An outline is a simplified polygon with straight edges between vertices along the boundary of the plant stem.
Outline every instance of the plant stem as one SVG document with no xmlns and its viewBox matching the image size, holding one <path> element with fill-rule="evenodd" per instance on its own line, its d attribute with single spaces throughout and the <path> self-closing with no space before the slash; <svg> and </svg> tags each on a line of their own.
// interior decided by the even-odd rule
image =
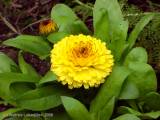
<svg viewBox="0 0 160 120">
<path fill-rule="evenodd" d="M 14 32 L 17 34 L 20 34 L 14 27 L 11 23 L 8 22 L 6 18 L 1 15 L 1 14 L 0 12 L 0 17 L 3 22 L 4 22 L 7 27 L 8 25 L 8 29 L 9 28 Z"/>
<path fill-rule="evenodd" d="M 127 17 L 132 16 L 139 16 L 151 14 L 152 13 L 135 13 L 133 14 L 132 13 L 124 15 Z M 160 13 L 156 12 L 153 13 L 159 15 L 160 15 Z"/>
<path fill-rule="evenodd" d="M 75 0 L 75 2 L 82 6 L 83 6 L 89 9 L 93 10 L 94 9 L 90 6 L 89 6 L 78 0 Z"/>
<path fill-rule="evenodd" d="M 138 111 L 139 111 L 139 109 L 135 101 L 136 100 L 129 100 L 128 103 L 132 108 Z"/>
</svg>

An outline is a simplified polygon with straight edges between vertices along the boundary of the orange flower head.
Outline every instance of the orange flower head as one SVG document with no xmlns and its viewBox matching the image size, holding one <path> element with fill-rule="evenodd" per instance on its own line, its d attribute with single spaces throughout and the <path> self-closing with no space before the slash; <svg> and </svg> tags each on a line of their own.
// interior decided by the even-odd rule
<svg viewBox="0 0 160 120">
<path fill-rule="evenodd" d="M 55 32 L 57 29 L 57 24 L 52 20 L 46 20 L 41 22 L 40 21 L 39 28 L 39 33 L 42 34 L 48 34 L 52 32 Z"/>
</svg>

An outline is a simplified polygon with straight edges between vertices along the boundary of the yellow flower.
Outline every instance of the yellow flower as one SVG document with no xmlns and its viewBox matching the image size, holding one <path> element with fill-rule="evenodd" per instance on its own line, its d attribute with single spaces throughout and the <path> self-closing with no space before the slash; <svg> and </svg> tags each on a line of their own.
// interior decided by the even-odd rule
<svg viewBox="0 0 160 120">
<path fill-rule="evenodd" d="M 56 44 L 55 43 L 54 47 L 51 52 L 51 71 L 53 71 L 58 77 L 58 81 L 62 83 L 63 85 L 68 84 L 69 89 L 75 88 L 79 88 L 83 86 L 86 90 L 90 87 L 97 87 L 102 83 L 104 83 L 105 79 L 103 79 L 111 73 L 114 62 L 113 57 L 111 53 L 111 51 L 106 48 L 106 44 L 100 40 L 90 36 L 86 36 L 81 34 L 79 35 L 71 35 L 68 37 L 63 38 L 63 39 Z"/>
<path fill-rule="evenodd" d="M 39 33 L 42 34 L 47 34 L 53 32 L 55 32 L 57 30 L 57 26 L 55 22 L 51 20 L 47 20 L 40 22 L 39 27 Z"/>
</svg>

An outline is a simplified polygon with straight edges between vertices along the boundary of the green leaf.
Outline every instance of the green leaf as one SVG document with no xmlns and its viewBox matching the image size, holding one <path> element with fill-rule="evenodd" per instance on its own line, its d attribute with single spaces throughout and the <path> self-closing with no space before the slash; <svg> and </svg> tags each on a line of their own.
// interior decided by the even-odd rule
<svg viewBox="0 0 160 120">
<path fill-rule="evenodd" d="M 26 63 L 21 53 L 22 52 L 19 52 L 18 59 L 19 63 L 19 67 L 20 67 L 22 73 L 34 76 L 39 77 L 41 76 L 36 72 L 36 71 L 30 64 Z"/>
<path fill-rule="evenodd" d="M 115 101 L 115 97 L 113 97 L 113 99 L 112 97 L 110 101 L 109 99 L 109 101 L 104 107 L 100 112 L 99 110 L 98 117 L 99 119 L 97 120 L 110 120 L 110 118 L 113 112 L 114 108 Z"/>
<path fill-rule="evenodd" d="M 139 90 L 134 82 L 133 82 L 129 80 L 127 78 L 123 84 L 121 92 L 119 96 L 119 99 L 135 99 L 139 97 Z"/>
<path fill-rule="evenodd" d="M 118 108 L 118 113 L 121 114 L 131 114 L 142 118 L 143 119 L 156 119 L 160 117 L 160 111 L 155 111 L 147 113 L 141 113 L 131 108 L 123 106 L 122 106 Z"/>
<path fill-rule="evenodd" d="M 81 33 L 85 34 L 89 34 L 90 32 L 86 26 L 76 15 L 72 10 L 72 9 L 67 6 L 63 4 L 58 4 L 54 6 L 51 12 L 51 17 L 57 24 L 59 28 L 59 31 L 62 32 L 68 33 L 71 34 L 77 34 Z"/>
<path fill-rule="evenodd" d="M 37 99 L 29 100 L 19 101 L 17 104 L 23 108 L 26 109 L 34 111 L 41 111 L 46 110 L 59 106 L 61 104 L 60 97 L 59 95 L 51 95 L 49 96 L 44 97 Z"/>
<path fill-rule="evenodd" d="M 126 114 L 122 115 L 112 120 L 142 120 L 134 115 L 130 114 L 129 114 Z"/>
<path fill-rule="evenodd" d="M 157 119 L 158 120 L 158 119 L 160 116 L 160 111 L 156 111 L 154 112 L 144 113 L 142 117 L 144 118 L 151 119 Z"/>
<path fill-rule="evenodd" d="M 12 96 L 14 96 L 14 100 L 15 100 L 20 96 L 26 92 L 31 90 L 35 89 L 36 86 L 34 84 L 25 82 L 21 82 L 23 83 L 12 83 L 10 86 L 10 91 Z"/>
<path fill-rule="evenodd" d="M 45 76 L 40 79 L 39 84 L 39 85 L 42 84 L 49 82 L 53 82 L 53 81 L 57 80 L 57 76 L 51 71 L 48 71 Z"/>
<path fill-rule="evenodd" d="M 23 110 L 22 108 L 11 108 L 3 112 L 0 112 L 0 120 L 2 120 L 7 117 L 8 117 L 12 114 Z"/>
<path fill-rule="evenodd" d="M 91 104 L 90 111 L 93 112 L 97 112 L 101 110 L 114 95 L 117 99 L 120 93 L 121 89 L 121 88 L 123 84 L 123 83 L 130 73 L 130 72 L 126 67 L 120 66 L 116 65 L 118 66 L 114 66 L 113 70 L 111 74 L 106 80 L 104 84 L 103 84 L 98 92 L 98 93 L 94 99 L 93 100 Z"/>
<path fill-rule="evenodd" d="M 104 41 L 109 45 L 110 41 L 109 30 L 109 22 L 107 10 L 103 9 L 101 10 L 101 14 L 98 16 L 101 18 L 95 18 L 99 15 L 96 16 L 96 12 L 98 12 L 96 8 L 96 7 L 95 5 L 93 12 L 94 10 L 94 17 L 93 15 L 94 19 L 94 36 Z M 100 20 L 97 20 L 98 19 Z"/>
<path fill-rule="evenodd" d="M 110 48 L 112 52 L 112 53 L 114 56 L 116 61 L 119 61 L 122 55 L 123 51 L 124 50 L 126 46 L 125 47 L 126 41 L 128 30 L 128 21 L 124 21 L 117 26 L 113 26 L 113 29 L 115 29 L 114 34 L 112 37 L 111 43 L 110 44 Z"/>
<path fill-rule="evenodd" d="M 129 67 L 132 71 L 132 75 L 131 73 L 128 77 L 128 81 L 129 80 L 135 83 L 138 89 L 139 89 L 140 95 L 141 96 L 142 96 L 148 93 L 149 92 L 156 91 L 157 87 L 157 81 L 155 72 L 151 66 L 145 63 L 135 62 L 130 62 L 128 66 L 128 69 Z"/>
<path fill-rule="evenodd" d="M 84 105 L 77 100 L 73 98 L 64 96 L 61 97 L 62 101 L 62 102 L 66 110 L 70 117 L 74 120 L 92 120 L 90 115 L 88 111 Z"/>
<path fill-rule="evenodd" d="M 56 43 L 63 38 L 69 36 L 69 34 L 62 32 L 54 32 L 56 33 L 51 33 L 47 38 L 51 43 L 55 44 Z"/>
<path fill-rule="evenodd" d="M 4 53 L 0 52 L 0 73 L 5 72 L 11 72 L 12 71 L 12 67 L 16 67 L 14 68 L 18 69 L 18 67 L 14 61 L 6 55 Z"/>
<path fill-rule="evenodd" d="M 51 48 L 47 42 L 41 37 L 39 36 L 23 35 L 19 35 L 19 36 L 15 38 L 9 39 L 3 42 L 4 45 L 15 47 L 25 51 L 28 52 L 32 53 L 40 57 L 40 58 L 44 58 L 48 55 L 49 55 Z"/>
<path fill-rule="evenodd" d="M 31 76 L 19 73 L 0 73 L 0 97 L 6 100 L 14 99 L 12 98 L 15 97 L 11 95 L 10 89 L 10 85 L 17 82 L 22 82 L 35 83 L 39 81 L 39 78 L 35 77 L 36 76 Z"/>
<path fill-rule="evenodd" d="M 160 110 L 160 94 L 156 92 L 151 92 L 149 93 L 145 96 L 144 97 L 141 101 L 145 104 L 143 105 L 146 110 L 147 108 L 147 111 L 152 110 L 156 111 L 159 110 Z"/>
<path fill-rule="evenodd" d="M 140 33 L 149 22 L 153 19 L 154 15 L 153 13 L 148 13 L 148 14 L 141 18 L 141 20 L 137 23 L 135 27 L 129 36 L 128 41 L 130 48 L 132 48 L 135 43 L 135 42 L 138 37 L 138 36 Z"/>
<path fill-rule="evenodd" d="M 73 23 L 69 24 L 66 26 L 67 28 L 65 28 L 68 31 L 68 33 L 77 35 L 77 34 L 85 34 L 85 35 L 91 34 L 91 32 L 88 29 L 85 24 L 81 20 L 76 20 L 76 21 L 74 21 Z M 67 29 L 68 28 L 68 29 Z"/>
<path fill-rule="evenodd" d="M 34 111 L 39 111 L 46 110 L 59 106 L 61 104 L 61 100 L 60 96 L 66 94 L 67 92 L 68 91 L 64 91 L 64 89 L 51 85 L 50 86 L 46 86 L 44 87 L 38 88 L 34 90 L 29 91 L 20 96 L 18 100 L 17 98 L 17 102 L 16 100 L 18 106 L 22 108 Z"/>
<path fill-rule="evenodd" d="M 125 65 L 127 65 L 131 62 L 138 62 L 147 63 L 148 58 L 147 53 L 145 49 L 141 47 L 135 47 L 137 48 L 133 48 L 126 57 L 125 61 L 124 62 Z"/>
<path fill-rule="evenodd" d="M 119 5 L 117 1 L 118 0 L 96 0 L 94 7 L 93 14 L 93 20 L 95 35 L 96 36 L 104 41 L 108 41 L 107 42 L 114 55 L 116 60 L 118 61 L 119 60 L 121 55 L 124 48 L 125 43 L 127 35 L 128 29 L 128 21 L 124 21 L 123 18 L 123 16 Z"/>
</svg>

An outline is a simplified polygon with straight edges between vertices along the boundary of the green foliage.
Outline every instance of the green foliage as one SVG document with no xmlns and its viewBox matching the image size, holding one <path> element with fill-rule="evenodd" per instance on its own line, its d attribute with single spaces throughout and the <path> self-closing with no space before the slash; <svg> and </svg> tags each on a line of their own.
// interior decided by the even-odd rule
<svg viewBox="0 0 160 120">
<path fill-rule="evenodd" d="M 115 99 L 115 97 L 112 97 L 109 101 L 108 103 L 107 101 L 107 103 L 102 110 L 99 111 L 98 115 L 98 119 L 101 120 L 110 120 L 112 114 L 114 109 Z"/>
<path fill-rule="evenodd" d="M 86 19 L 90 17 L 93 15 L 93 11 L 92 10 L 93 4 L 88 2 L 85 4 L 80 4 L 80 2 L 78 6 L 77 4 L 73 9 L 75 12 L 82 16 L 82 20 L 84 21 L 88 20 Z"/>
<path fill-rule="evenodd" d="M 139 34 L 143 29 L 150 21 L 151 20 L 153 19 L 154 15 L 155 14 L 148 14 L 146 15 L 138 22 L 133 30 L 130 35 L 128 39 L 128 43 L 130 48 L 132 48 L 135 43 L 136 39 L 137 39 Z"/>
<path fill-rule="evenodd" d="M 90 33 L 88 29 L 85 25 L 76 15 L 69 7 L 63 4 L 57 4 L 57 5 L 53 7 L 51 14 L 51 18 L 58 24 L 59 30 L 60 32 L 64 32 L 70 34 L 80 34 L 78 33 L 88 34 Z"/>
<path fill-rule="evenodd" d="M 49 55 L 49 53 L 51 49 L 51 47 L 49 45 L 42 37 L 38 36 L 25 35 L 21 35 L 15 38 L 10 39 L 3 42 L 4 45 L 10 46 L 21 49 L 21 50 L 32 53 L 40 57 L 40 58 L 44 58 Z"/>
<path fill-rule="evenodd" d="M 26 63 L 21 53 L 22 52 L 19 52 L 18 59 L 19 63 L 19 67 L 20 67 L 22 73 L 24 74 L 28 74 L 34 76 L 40 77 L 40 76 L 36 71 L 30 64 Z"/>
<path fill-rule="evenodd" d="M 38 82 L 39 78 L 35 77 L 36 76 L 31 76 L 23 74 L 10 72 L 11 73 L 7 72 L 9 73 L 0 73 L 0 84 L 1 82 L 0 87 L 0 97 L 8 101 L 8 102 L 12 99 L 13 99 L 14 96 L 11 95 L 10 86 L 12 84 L 16 82 L 23 82 L 34 83 Z"/>
<path fill-rule="evenodd" d="M 49 85 L 48 86 L 44 86 L 44 87 L 37 88 L 33 90 L 28 91 L 18 97 L 16 100 L 17 105 L 21 108 L 30 110 L 35 111 L 39 111 L 48 110 L 48 109 L 56 107 L 60 105 L 61 103 L 61 101 L 60 96 L 62 95 L 66 95 L 67 93 L 67 91 L 63 91 L 65 90 L 57 86 Z"/>
<path fill-rule="evenodd" d="M 19 111 L 24 110 L 20 108 L 12 108 L 10 109 L 9 109 L 5 111 L 0 113 L 0 119 L 2 120 L 10 115 Z"/>
<path fill-rule="evenodd" d="M 38 84 L 40 84 L 38 85 L 42 84 L 55 81 L 57 80 L 57 76 L 51 71 L 48 71 L 44 77 L 42 77 L 42 80 L 41 78 Z"/>
<path fill-rule="evenodd" d="M 86 120 L 92 120 L 92 119 L 88 111 L 83 104 L 78 101 L 75 99 L 68 97 L 63 96 L 61 97 L 62 101 L 62 102 L 67 112 L 73 120 L 83 120 L 81 119 Z"/>
<path fill-rule="evenodd" d="M 160 94 L 155 92 L 151 92 L 149 93 L 145 96 L 142 98 L 143 99 L 139 101 L 143 104 L 143 106 L 146 111 L 153 110 L 155 111 L 158 110 L 160 111 Z"/>
<path fill-rule="evenodd" d="M 158 11 L 154 16 L 153 20 L 144 28 L 143 33 L 142 31 L 137 39 L 136 46 L 143 46 L 148 52 L 149 63 L 155 66 L 156 69 L 159 70 L 160 54 L 160 47 L 159 49 L 160 43 L 160 35 L 159 37 L 160 31 L 160 15 Z M 127 4 L 129 3 L 122 1 L 124 0 L 119 0 L 121 1 L 122 9 L 126 19 L 128 19 L 129 23 L 130 23 L 129 25 L 130 29 L 132 29 L 138 21 L 139 21 L 143 14 L 147 14 L 135 6 L 133 5 Z M 154 12 L 160 8 L 154 3 L 152 1 L 148 0 L 150 11 L 154 11 Z"/>
<path fill-rule="evenodd" d="M 160 31 L 160 14 L 156 14 L 153 20 L 144 30 L 145 31 L 141 33 L 137 42 L 137 46 L 142 46 L 146 48 L 149 54 L 148 57 L 149 55 L 149 63 L 150 63 L 156 66 L 156 70 L 157 68 L 159 71 L 159 66 L 158 66 L 160 59 L 160 51 L 159 53 L 160 49 L 159 47 L 160 45 L 160 35 L 159 37 Z"/>
<path fill-rule="evenodd" d="M 122 66 L 115 66 L 113 69 L 113 71 L 109 77 L 108 77 L 106 81 L 101 87 L 97 95 L 93 100 L 91 104 L 91 109 L 90 107 L 91 112 L 96 112 L 100 111 L 111 98 L 115 96 L 117 99 L 120 93 L 121 88 L 123 84 L 123 83 L 130 73 L 130 72 L 126 67 Z"/>
<path fill-rule="evenodd" d="M 122 106 L 121 107 L 120 106 L 118 110 L 120 114 L 131 114 L 137 116 L 138 116 L 143 119 L 156 119 L 160 117 L 160 111 L 146 113 L 142 113 L 131 108 Z"/>
<path fill-rule="evenodd" d="M 139 91 L 135 83 L 127 79 L 126 81 L 125 79 L 125 83 L 124 81 L 121 92 L 119 96 L 119 98 L 120 100 L 125 99 L 129 100 L 132 99 L 137 99 L 139 96 Z"/>
<path fill-rule="evenodd" d="M 142 120 L 134 115 L 130 114 L 129 114 L 125 114 L 121 116 L 120 116 L 113 120 Z"/>
<path fill-rule="evenodd" d="M 63 38 L 69 35 L 69 34 L 62 32 L 57 32 L 55 33 L 51 33 L 47 38 L 51 43 L 55 44 L 56 43 Z"/>
<path fill-rule="evenodd" d="M 120 59 L 125 43 L 127 35 L 128 29 L 128 22 L 126 21 L 124 21 L 122 13 L 120 9 L 120 7 L 117 1 L 118 0 L 113 0 L 112 2 L 109 0 L 97 0 L 95 3 L 93 11 L 93 20 L 95 35 L 96 37 L 100 37 L 103 41 L 107 41 L 108 45 L 112 51 L 113 54 L 117 62 Z M 109 6 L 106 6 L 107 5 Z"/>
<path fill-rule="evenodd" d="M 132 74 L 128 76 L 128 80 L 130 80 L 135 83 L 139 90 L 141 96 L 145 95 L 147 93 L 152 91 L 156 91 L 157 87 L 157 82 L 156 75 L 154 71 L 151 66 L 145 63 L 133 62 L 131 62 L 128 66 L 128 68 L 132 70 Z"/>
<path fill-rule="evenodd" d="M 138 47 L 134 48 L 129 52 L 124 61 L 124 64 L 127 65 L 130 63 L 128 62 L 136 62 L 147 63 L 148 58 L 147 53 L 145 49 L 141 47 Z"/>
<path fill-rule="evenodd" d="M 12 70 L 16 70 L 17 69 L 18 71 L 18 67 L 15 62 L 6 55 L 5 54 L 0 52 L 0 73 L 7 72 L 12 72 L 10 71 L 15 72 Z M 13 69 L 14 68 L 16 69 Z"/>
</svg>

